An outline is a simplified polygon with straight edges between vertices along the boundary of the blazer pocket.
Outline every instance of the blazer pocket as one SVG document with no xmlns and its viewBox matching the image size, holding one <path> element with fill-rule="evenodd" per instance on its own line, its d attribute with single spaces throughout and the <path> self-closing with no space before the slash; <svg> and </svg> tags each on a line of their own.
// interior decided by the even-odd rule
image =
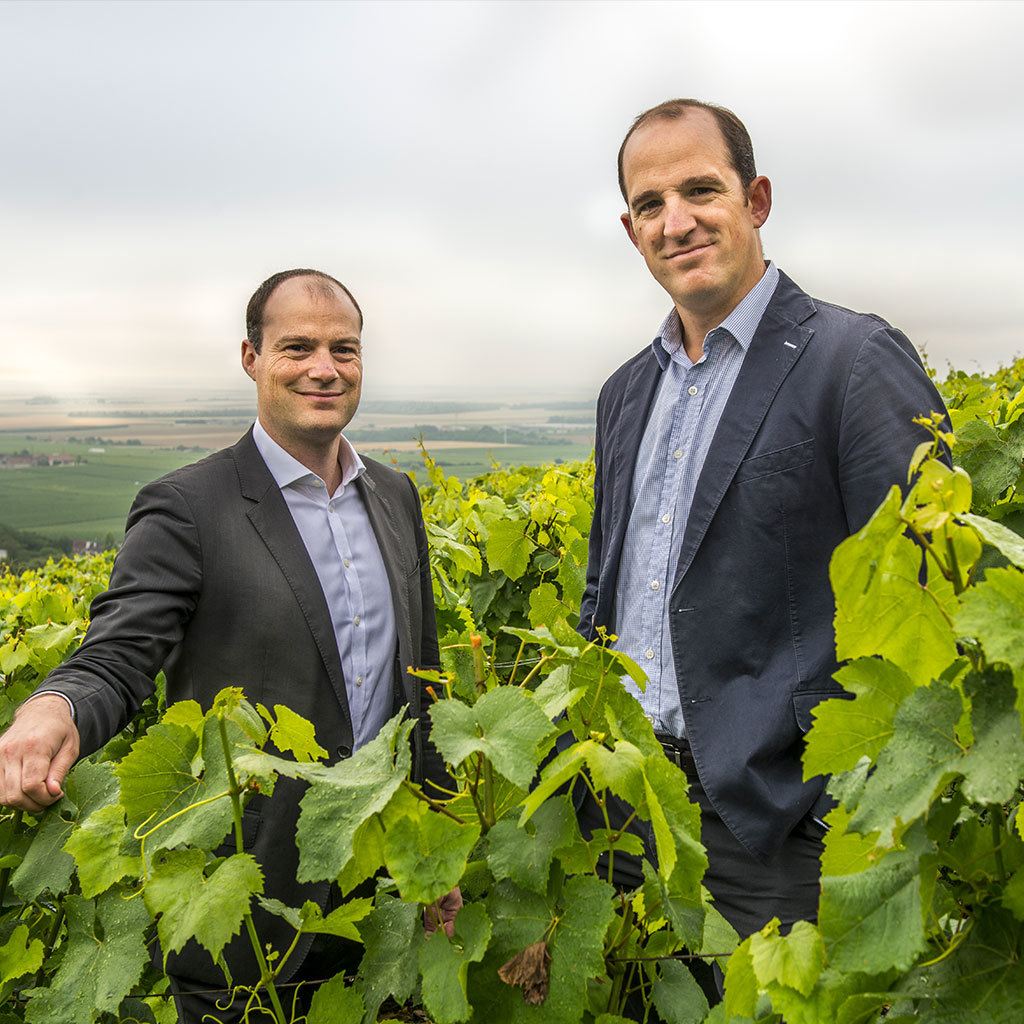
<svg viewBox="0 0 1024 1024">
<path fill-rule="evenodd" d="M 733 483 L 736 484 L 798 468 L 812 462 L 814 458 L 815 442 L 814 437 L 782 449 L 754 456 L 741 462 L 733 479 Z"/>
</svg>

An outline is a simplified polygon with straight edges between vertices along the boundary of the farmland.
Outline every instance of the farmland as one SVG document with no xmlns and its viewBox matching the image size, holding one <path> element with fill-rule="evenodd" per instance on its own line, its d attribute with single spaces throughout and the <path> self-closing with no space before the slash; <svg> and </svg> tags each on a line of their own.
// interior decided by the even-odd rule
<svg viewBox="0 0 1024 1024">
<path fill-rule="evenodd" d="M 249 394 L 173 395 L 55 399 L 0 397 L 0 458 L 17 453 L 65 459 L 59 464 L 0 466 L 0 524 L 54 539 L 119 543 L 132 498 L 143 484 L 235 441 L 250 425 L 256 413 Z M 422 476 L 423 464 L 418 442 L 421 433 L 432 456 L 448 472 L 466 479 L 501 465 L 537 465 L 585 458 L 591 450 L 593 413 L 590 403 L 574 401 L 539 403 L 370 400 L 366 400 L 348 432 L 361 453 Z"/>
</svg>

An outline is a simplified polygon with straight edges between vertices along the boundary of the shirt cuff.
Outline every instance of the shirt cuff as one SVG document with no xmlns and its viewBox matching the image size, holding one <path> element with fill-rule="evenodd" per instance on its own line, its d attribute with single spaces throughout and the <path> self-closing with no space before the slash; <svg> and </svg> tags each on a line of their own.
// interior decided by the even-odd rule
<svg viewBox="0 0 1024 1024">
<path fill-rule="evenodd" d="M 49 690 L 43 690 L 35 693 L 24 702 L 27 703 L 33 699 L 45 695 L 57 695 L 64 699 L 68 705 L 72 720 L 77 724 L 77 719 L 74 705 L 70 698 L 65 694 L 59 691 Z"/>
</svg>

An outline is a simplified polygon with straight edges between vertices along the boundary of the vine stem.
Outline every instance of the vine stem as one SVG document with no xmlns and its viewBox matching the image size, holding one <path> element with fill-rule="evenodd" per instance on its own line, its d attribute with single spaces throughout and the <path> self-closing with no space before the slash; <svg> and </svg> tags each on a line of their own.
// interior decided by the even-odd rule
<svg viewBox="0 0 1024 1024">
<path fill-rule="evenodd" d="M 265 984 L 278 1024 L 287 1024 L 286 1017 L 274 984 L 275 972 L 269 967 L 257 934 L 251 912 L 248 908 L 243 918 L 250 941 L 260 969 L 261 983 Z M 242 808 L 237 778 L 234 771 L 225 721 L 224 717 L 218 717 L 219 730 L 229 782 L 229 791 L 233 810 L 236 851 L 239 855 L 244 852 L 244 841 L 242 823 Z"/>
<path fill-rule="evenodd" d="M 412 784 L 409 780 L 403 779 L 401 784 L 418 799 L 426 803 L 434 810 L 448 817 L 460 825 L 465 824 L 462 819 L 451 811 L 443 804 L 432 799 L 428 796 L 420 789 Z"/>
<path fill-rule="evenodd" d="M 996 867 L 1001 881 L 1005 887 L 1007 875 L 1002 852 L 1002 846 L 1004 842 L 1002 834 L 1005 824 L 1005 814 L 1002 806 L 998 806 L 992 811 L 991 822 Z"/>
</svg>

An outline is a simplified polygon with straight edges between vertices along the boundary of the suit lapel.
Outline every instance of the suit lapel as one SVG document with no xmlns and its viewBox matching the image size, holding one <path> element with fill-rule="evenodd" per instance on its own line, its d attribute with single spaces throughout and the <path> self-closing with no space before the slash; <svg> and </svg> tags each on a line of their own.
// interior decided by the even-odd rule
<svg viewBox="0 0 1024 1024">
<path fill-rule="evenodd" d="M 812 300 L 784 274 L 780 274 L 779 284 L 749 347 L 716 431 L 699 477 L 686 527 L 676 575 L 676 586 L 689 568 L 725 493 L 764 419 L 779 389 L 813 334 L 812 330 L 801 325 L 815 310 Z"/>
<path fill-rule="evenodd" d="M 613 476 L 608 492 L 612 499 L 611 522 L 616 524 L 616 538 L 619 546 L 627 528 L 631 502 L 631 490 L 639 448 L 662 373 L 654 354 L 649 349 L 646 358 L 639 361 L 628 380 L 618 416 L 614 425 L 615 437 L 611 463 Z M 612 556 L 611 564 L 618 564 L 618 549 L 608 554 Z"/>
<path fill-rule="evenodd" d="M 404 649 L 411 634 L 407 585 L 407 581 L 415 566 L 409 559 L 410 550 L 409 541 L 403 539 L 392 503 L 384 494 L 373 477 L 371 464 L 367 462 L 367 471 L 354 482 L 361 497 L 378 544 L 387 575 L 395 616 L 401 664 L 410 664 L 415 660 L 410 652 Z"/>
<path fill-rule="evenodd" d="M 243 497 L 253 502 L 246 515 L 280 568 L 295 596 L 323 662 L 330 683 L 342 710 L 347 732 L 342 742 L 352 746 L 352 726 L 343 673 L 334 630 L 319 579 L 286 503 L 256 446 L 251 431 L 233 447 Z"/>
</svg>

